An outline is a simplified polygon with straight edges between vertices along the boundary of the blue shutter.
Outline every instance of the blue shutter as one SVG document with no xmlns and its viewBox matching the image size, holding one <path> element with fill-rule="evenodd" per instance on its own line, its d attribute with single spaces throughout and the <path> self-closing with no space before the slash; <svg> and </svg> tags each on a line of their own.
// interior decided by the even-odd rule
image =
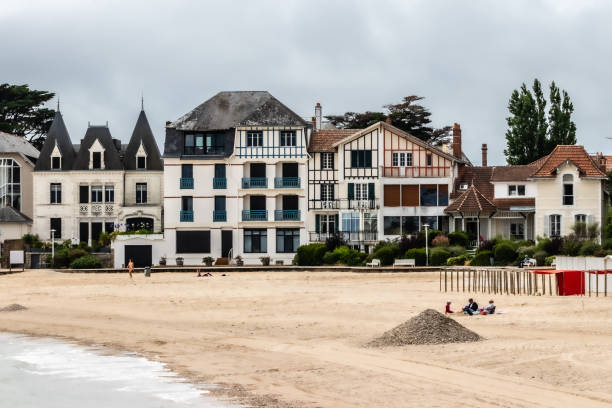
<svg viewBox="0 0 612 408">
<path fill-rule="evenodd" d="M 354 198 L 354 183 L 348 183 L 348 200 L 353 200 Z"/>
<path fill-rule="evenodd" d="M 375 198 L 375 183 L 368 183 L 368 199 L 370 200 L 374 200 Z"/>
<path fill-rule="evenodd" d="M 320 231 L 320 216 L 321 215 L 317 214 L 315 216 L 315 229 L 316 233 L 319 233 Z"/>
</svg>

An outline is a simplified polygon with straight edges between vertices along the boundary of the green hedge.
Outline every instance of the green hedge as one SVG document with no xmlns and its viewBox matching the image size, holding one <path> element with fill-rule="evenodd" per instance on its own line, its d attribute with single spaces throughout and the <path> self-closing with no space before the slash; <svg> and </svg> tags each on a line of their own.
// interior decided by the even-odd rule
<svg viewBox="0 0 612 408">
<path fill-rule="evenodd" d="M 352 266 L 361 265 L 366 258 L 367 254 L 350 248 L 346 246 L 342 246 L 337 248 L 332 252 L 338 257 L 338 261 L 343 264 L 348 266 Z"/>
<path fill-rule="evenodd" d="M 75 260 L 89 254 L 86 250 L 79 248 L 75 248 L 69 249 L 65 248 L 60 250 L 55 253 L 55 257 L 53 263 L 53 267 L 58 268 L 65 268 L 70 267 L 74 260 Z"/>
<path fill-rule="evenodd" d="M 480 251 L 470 262 L 470 266 L 491 266 L 490 259 L 493 256 L 491 251 Z"/>
<path fill-rule="evenodd" d="M 449 266 L 463 266 L 468 259 L 468 255 L 461 255 L 457 256 L 448 258 L 446 264 Z"/>
<path fill-rule="evenodd" d="M 415 259 L 415 264 L 418 266 L 424 266 L 426 263 L 426 253 L 424 248 L 414 248 L 406 251 L 404 258 L 409 259 Z"/>
<path fill-rule="evenodd" d="M 601 245 L 593 241 L 586 241 L 584 242 L 583 242 L 580 248 L 579 253 L 580 256 L 591 256 L 595 255 L 596 252 L 602 249 Z"/>
<path fill-rule="evenodd" d="M 454 231 L 456 232 L 449 233 L 448 236 L 450 243 L 451 246 L 455 245 L 459 246 L 466 247 L 469 245 L 469 239 L 468 234 L 462 231 Z"/>
<path fill-rule="evenodd" d="M 88 254 L 78 258 L 73 261 L 69 266 L 73 269 L 90 269 L 101 268 L 102 265 L 99 259 L 93 256 Z"/>
<path fill-rule="evenodd" d="M 394 263 L 394 249 L 390 246 L 384 246 L 377 250 L 373 253 L 373 258 L 379 259 L 382 266 L 386 266 L 391 265 Z"/>
<path fill-rule="evenodd" d="M 305 245 L 298 247 L 297 252 L 294 258 L 294 264 L 302 266 L 320 266 L 323 262 L 323 258 L 327 249 L 327 245 L 323 244 L 314 243 L 314 244 Z"/>
<path fill-rule="evenodd" d="M 447 259 L 451 257 L 451 253 L 446 249 L 442 247 L 436 247 L 431 250 L 430 255 L 430 265 L 437 266 L 446 265 Z"/>
<path fill-rule="evenodd" d="M 494 255 L 495 263 L 499 265 L 508 265 L 513 263 L 517 259 L 517 255 L 516 248 L 506 241 L 504 241 L 497 244 L 494 249 Z"/>
<path fill-rule="evenodd" d="M 331 265 L 336 264 L 336 263 L 338 260 L 338 255 L 333 252 L 326 252 L 324 256 L 323 257 L 323 264 Z"/>
</svg>

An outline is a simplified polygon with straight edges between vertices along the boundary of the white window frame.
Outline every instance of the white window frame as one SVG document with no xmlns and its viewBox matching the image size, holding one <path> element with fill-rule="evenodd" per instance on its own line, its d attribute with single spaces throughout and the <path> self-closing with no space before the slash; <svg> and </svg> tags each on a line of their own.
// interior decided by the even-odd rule
<svg viewBox="0 0 612 408">
<path fill-rule="evenodd" d="M 107 203 L 114 203 L 114 185 L 108 185 L 104 186 L 104 201 Z M 113 200 L 107 200 L 107 196 L 110 191 L 112 191 Z"/>
<path fill-rule="evenodd" d="M 331 152 L 323 152 L 322 155 L 322 170 L 333 170 L 333 164 L 334 162 L 333 157 L 333 153 Z"/>
<path fill-rule="evenodd" d="M 521 222 L 516 222 L 518 223 L 511 223 L 510 226 L 510 238 L 512 238 L 524 240 L 526 236 L 525 233 L 525 224 Z M 515 229 L 514 233 L 513 231 L 513 226 Z"/>
<path fill-rule="evenodd" d="M 354 189 L 355 200 L 360 201 L 364 201 L 368 200 L 368 183 L 355 183 L 354 185 L 355 191 Z"/>
<path fill-rule="evenodd" d="M 61 204 L 61 197 L 62 187 L 61 183 L 50 183 L 50 204 Z"/>
<path fill-rule="evenodd" d="M 522 184 L 518 184 L 514 185 L 508 185 L 508 196 L 511 197 L 525 196 L 526 194 L 526 186 Z M 521 188 L 521 186 L 523 191 L 521 195 L 520 188 Z"/>
<path fill-rule="evenodd" d="M 103 190 L 103 186 L 101 185 L 94 185 L 90 186 L 90 202 L 98 204 L 98 203 L 102 203 L 104 198 Z M 94 193 L 96 193 L 96 201 L 94 201 Z"/>
<path fill-rule="evenodd" d="M 574 222 L 580 222 L 587 223 L 588 217 L 588 215 L 583 213 L 579 213 L 581 214 L 575 214 L 574 217 Z"/>
<path fill-rule="evenodd" d="M 138 155 L 136 158 L 136 169 L 146 169 L 147 167 L 147 156 L 145 155 Z M 138 164 L 140 158 L 144 158 L 144 167 L 139 167 Z"/>
<path fill-rule="evenodd" d="M 50 163 L 52 171 L 53 170 L 61 170 L 62 166 L 62 157 L 57 155 L 53 155 L 52 157 L 51 155 L 51 163 Z M 59 160 L 59 167 L 54 167 L 53 164 L 55 158 L 58 158 Z"/>
<path fill-rule="evenodd" d="M 561 215 L 559 214 L 552 214 L 548 216 L 549 228 L 549 236 L 552 237 L 560 237 L 561 235 Z"/>
<path fill-rule="evenodd" d="M 321 186 L 321 200 L 324 201 L 330 201 L 334 199 L 334 184 L 330 183 L 322 183 Z"/>
<path fill-rule="evenodd" d="M 412 165 L 412 152 L 392 152 L 392 167 L 411 167 Z"/>
</svg>

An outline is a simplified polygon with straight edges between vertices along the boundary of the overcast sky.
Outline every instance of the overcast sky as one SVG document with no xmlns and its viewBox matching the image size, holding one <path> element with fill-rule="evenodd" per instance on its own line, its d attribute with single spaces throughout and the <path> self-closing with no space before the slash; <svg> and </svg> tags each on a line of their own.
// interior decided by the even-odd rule
<svg viewBox="0 0 612 408">
<path fill-rule="evenodd" d="M 574 103 L 578 142 L 592 152 L 603 151 L 612 154 L 610 102 L 611 74 L 612 2 L 580 0 L 470 1 L 286 1 L 59 1 L 2 0 L 0 11 L 0 82 L 23 84 L 57 93 L 61 99 L 61 110 L 74 143 L 84 136 L 88 121 L 97 125 L 108 121 L 112 135 L 127 143 L 139 112 L 141 91 L 151 126 L 162 151 L 165 120 L 174 120 L 221 90 L 267 90 L 301 116 L 312 117 L 315 102 L 322 102 L 324 114 L 340 114 L 346 111 L 381 110 L 382 106 L 412 94 L 425 96 L 424 105 L 430 108 L 435 126 L 462 124 L 464 150 L 475 164 L 480 164 L 480 143 L 489 143 L 489 164 L 503 164 L 508 99 L 513 89 L 537 77 L 547 86 L 552 80 L 568 91 Z"/>
</svg>

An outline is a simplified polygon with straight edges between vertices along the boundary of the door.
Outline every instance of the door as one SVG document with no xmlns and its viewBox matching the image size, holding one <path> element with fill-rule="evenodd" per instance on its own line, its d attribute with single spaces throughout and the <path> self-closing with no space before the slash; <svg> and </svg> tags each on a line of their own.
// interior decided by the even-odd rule
<svg viewBox="0 0 612 408">
<path fill-rule="evenodd" d="M 282 177 L 285 178 L 291 178 L 289 177 L 297 178 L 298 176 L 298 164 L 296 163 L 283 163 L 282 166 Z"/>
<path fill-rule="evenodd" d="M 92 244 L 98 241 L 100 236 L 102 232 L 102 225 L 104 225 L 100 222 L 93 222 L 92 221 L 91 226 Z"/>
<path fill-rule="evenodd" d="M 250 196 L 250 209 L 251 211 L 256 210 L 266 210 L 266 197 L 264 196 Z"/>
<path fill-rule="evenodd" d="M 266 176 L 266 167 L 265 163 L 251 163 L 250 166 L 250 177 L 253 178 L 265 178 Z"/>
<path fill-rule="evenodd" d="M 282 210 L 298 210 L 298 196 L 296 195 L 284 195 L 282 198 L 283 206 Z"/>
<path fill-rule="evenodd" d="M 81 222 L 79 228 L 79 232 L 80 242 L 83 242 L 88 243 L 89 237 L 89 224 L 86 222 Z"/>
<path fill-rule="evenodd" d="M 135 267 L 144 267 L 152 265 L 152 245 L 125 245 L 125 254 L 124 265 L 128 265 L 130 258 L 133 262 Z"/>
<path fill-rule="evenodd" d="M 229 253 L 233 246 L 233 231 L 231 230 L 223 230 L 221 231 L 222 239 L 221 257 L 227 258 L 229 255 Z"/>
</svg>

